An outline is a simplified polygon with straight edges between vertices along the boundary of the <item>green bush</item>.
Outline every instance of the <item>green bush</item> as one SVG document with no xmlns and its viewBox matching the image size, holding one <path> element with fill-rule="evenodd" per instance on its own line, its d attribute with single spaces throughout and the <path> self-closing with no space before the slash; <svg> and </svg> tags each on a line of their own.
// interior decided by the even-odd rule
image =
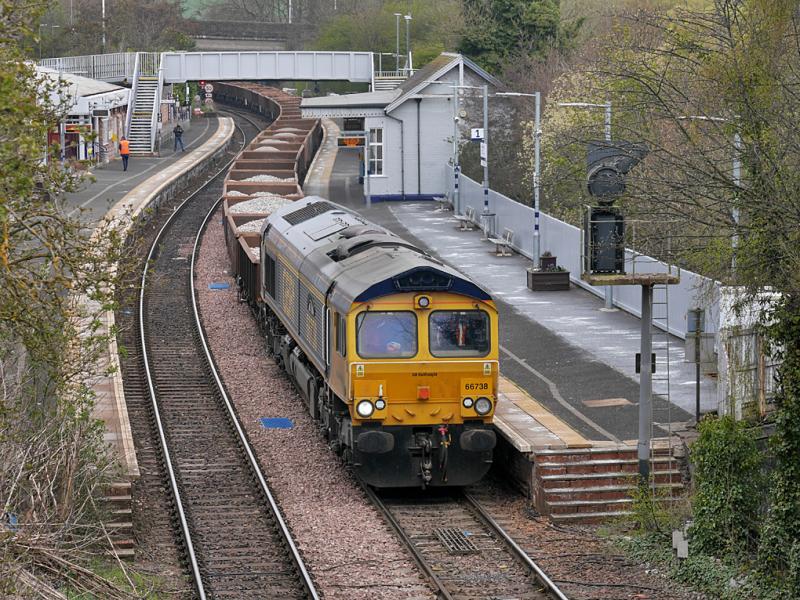
<svg viewBox="0 0 800 600">
<path fill-rule="evenodd" d="M 741 557 L 754 548 L 757 541 L 759 514 L 763 490 L 762 462 L 763 458 L 756 445 L 755 437 L 745 422 L 738 422 L 729 416 L 716 419 L 704 419 L 699 426 L 700 437 L 691 447 L 693 463 L 695 467 L 695 494 L 693 502 L 694 523 L 691 529 L 692 550 L 720 557 Z"/>
</svg>

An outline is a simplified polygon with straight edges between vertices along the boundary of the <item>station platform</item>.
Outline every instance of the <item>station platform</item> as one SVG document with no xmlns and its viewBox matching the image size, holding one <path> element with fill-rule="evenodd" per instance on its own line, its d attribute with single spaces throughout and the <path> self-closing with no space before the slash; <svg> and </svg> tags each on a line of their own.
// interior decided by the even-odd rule
<svg viewBox="0 0 800 600">
<path fill-rule="evenodd" d="M 219 124 L 217 117 L 198 117 L 181 123 L 184 130 L 183 137 L 185 152 L 174 152 L 172 142 L 162 148 L 160 156 L 132 156 L 129 160 L 129 169 L 123 172 L 122 160 L 118 158 L 106 164 L 97 165 L 90 170 L 93 181 L 86 180 L 77 191 L 65 194 L 65 200 L 71 217 L 79 213 L 81 219 L 88 224 L 99 222 L 114 204 L 137 187 L 167 167 L 205 144 L 216 133 Z"/>
<path fill-rule="evenodd" d="M 186 152 L 164 152 L 161 157 L 131 157 L 128 172 L 122 172 L 122 162 L 118 160 L 93 171 L 95 181 L 87 181 L 80 190 L 67 196 L 67 210 L 72 210 L 73 215 L 82 209 L 81 217 L 89 226 L 103 222 L 112 223 L 123 235 L 141 212 L 165 193 L 173 193 L 207 163 L 223 153 L 232 139 L 234 131 L 233 121 L 227 118 L 205 117 L 196 121 L 190 130 L 186 127 L 185 140 Z M 125 399 L 116 341 L 112 337 L 100 366 L 100 372 L 111 373 L 93 380 L 92 387 L 96 395 L 94 416 L 105 423 L 104 439 L 118 458 L 125 476 L 130 482 L 140 476 Z M 103 314 L 102 331 L 107 332 L 113 329 L 115 321 L 113 310 Z M 98 308 L 87 300 L 83 300 L 90 311 Z"/>
</svg>

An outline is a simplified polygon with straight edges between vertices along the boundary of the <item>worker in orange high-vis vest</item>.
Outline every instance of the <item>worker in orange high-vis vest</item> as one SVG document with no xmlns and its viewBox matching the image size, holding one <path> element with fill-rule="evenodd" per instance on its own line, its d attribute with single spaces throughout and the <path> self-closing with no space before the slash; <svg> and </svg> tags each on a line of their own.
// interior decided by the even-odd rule
<svg viewBox="0 0 800 600">
<path fill-rule="evenodd" d="M 130 154 L 129 146 L 129 142 L 124 135 L 122 136 L 119 143 L 119 149 L 120 153 L 123 163 L 123 170 L 127 172 L 129 158 Z"/>
</svg>

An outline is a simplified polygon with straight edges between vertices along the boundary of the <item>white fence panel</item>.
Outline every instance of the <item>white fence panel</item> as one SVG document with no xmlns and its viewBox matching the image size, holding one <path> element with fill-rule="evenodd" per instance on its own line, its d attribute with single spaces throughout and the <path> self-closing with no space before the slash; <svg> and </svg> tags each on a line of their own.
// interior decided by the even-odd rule
<svg viewBox="0 0 800 600">
<path fill-rule="evenodd" d="M 705 332 L 717 334 L 719 319 L 719 283 L 687 270 L 682 270 L 680 283 L 669 287 L 669 314 L 670 332 L 684 340 L 686 336 L 686 316 L 688 310 L 698 307 L 706 309 Z M 570 271 L 570 280 L 601 298 L 604 294 L 603 288 L 592 286 L 581 280 L 581 229 L 541 212 L 540 219 L 540 247 L 542 252 L 549 251 L 558 258 L 558 264 Z M 490 189 L 489 200 L 489 211 L 496 214 L 495 231 L 502 234 L 505 227 L 513 231 L 513 247 L 522 255 L 532 259 L 534 210 Z M 461 214 L 465 214 L 467 207 L 473 207 L 478 223 L 483 209 L 483 192 L 482 185 L 461 174 L 459 181 Z M 614 304 L 619 307 L 637 316 L 641 316 L 641 290 L 639 286 L 614 286 Z M 637 272 L 663 272 L 669 270 L 669 265 L 626 249 L 626 264 L 631 264 L 635 256 Z M 448 198 L 453 198 L 453 169 L 448 165 L 446 178 L 449 183 Z"/>
</svg>

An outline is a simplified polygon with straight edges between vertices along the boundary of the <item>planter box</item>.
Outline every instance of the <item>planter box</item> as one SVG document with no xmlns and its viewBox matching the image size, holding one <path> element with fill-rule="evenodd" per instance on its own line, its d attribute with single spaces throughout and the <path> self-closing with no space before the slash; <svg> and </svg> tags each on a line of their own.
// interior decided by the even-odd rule
<svg viewBox="0 0 800 600">
<path fill-rule="evenodd" d="M 527 287 L 533 291 L 562 291 L 570 289 L 569 271 L 534 271 L 528 268 L 527 273 Z"/>
</svg>

